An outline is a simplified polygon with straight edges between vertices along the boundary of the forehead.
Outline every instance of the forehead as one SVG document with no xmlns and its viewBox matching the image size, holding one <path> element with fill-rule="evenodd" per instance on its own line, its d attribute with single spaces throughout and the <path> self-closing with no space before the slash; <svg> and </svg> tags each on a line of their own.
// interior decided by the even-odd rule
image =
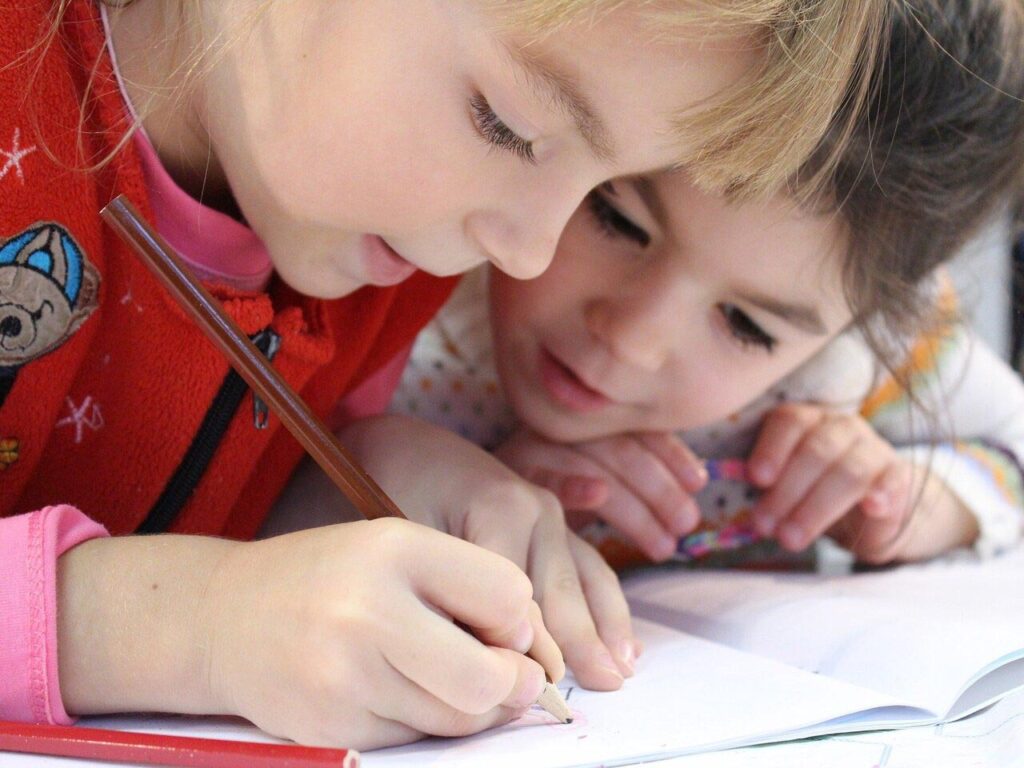
<svg viewBox="0 0 1024 768">
<path fill-rule="evenodd" d="M 848 239 L 843 220 L 837 212 L 819 213 L 799 207 L 794 200 L 781 195 L 768 199 L 733 202 L 699 189 L 684 172 L 661 173 L 651 180 L 650 200 L 660 206 L 667 247 L 695 254 L 700 263 L 739 289 L 771 290 L 779 299 L 812 301 L 844 324 L 848 315 L 842 288 L 842 266 Z"/>
<path fill-rule="evenodd" d="M 763 52 L 753 37 L 711 35 L 698 26 L 674 27 L 672 35 L 660 34 L 652 27 L 650 16 L 629 2 L 598 13 L 577 13 L 551 28 L 523 30 L 522 25 L 498 24 L 494 34 L 514 64 L 531 64 L 575 85 L 593 106 L 596 116 L 608 127 L 609 162 L 618 173 L 636 173 L 683 162 L 698 148 L 688 145 L 675 127 L 681 115 L 698 110 L 734 84 L 758 64 Z"/>
</svg>

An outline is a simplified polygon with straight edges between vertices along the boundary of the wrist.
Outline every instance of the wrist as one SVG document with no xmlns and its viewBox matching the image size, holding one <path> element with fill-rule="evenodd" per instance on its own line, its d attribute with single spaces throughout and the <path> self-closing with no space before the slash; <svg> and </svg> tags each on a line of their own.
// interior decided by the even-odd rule
<svg viewBox="0 0 1024 768">
<path fill-rule="evenodd" d="M 976 517 L 967 505 L 937 475 L 929 474 L 922 490 L 915 500 L 915 505 L 894 559 L 901 561 L 913 561 L 927 559 L 958 548 L 971 546 L 980 534 Z"/>
<path fill-rule="evenodd" d="M 228 713 L 209 685 L 209 637 L 213 630 L 213 618 L 206 607 L 213 574 L 226 553 L 240 544 L 208 537 L 171 536 L 127 537 L 89 541 L 64 554 L 58 561 L 58 626 L 61 690 L 67 711 L 80 715 L 127 711 L 155 711 L 201 714 Z"/>
</svg>

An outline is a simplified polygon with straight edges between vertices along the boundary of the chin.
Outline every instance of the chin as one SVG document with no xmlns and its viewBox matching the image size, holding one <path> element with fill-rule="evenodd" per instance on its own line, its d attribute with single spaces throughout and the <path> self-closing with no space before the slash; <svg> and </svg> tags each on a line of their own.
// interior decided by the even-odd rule
<svg viewBox="0 0 1024 768">
<path fill-rule="evenodd" d="M 525 404 L 521 407 L 518 403 L 513 403 L 516 416 L 531 430 L 547 440 L 557 443 L 577 443 L 607 437 L 618 432 L 604 428 L 598 420 L 591 416 L 569 414 L 546 403 L 539 405 L 535 403 Z"/>
<path fill-rule="evenodd" d="M 320 275 L 313 276 L 307 275 L 293 275 L 285 271 L 277 271 L 277 276 L 288 286 L 302 295 L 317 299 L 330 300 L 341 298 L 350 294 L 363 287 L 363 283 L 340 274 L 332 274 L 328 276 Z"/>
</svg>

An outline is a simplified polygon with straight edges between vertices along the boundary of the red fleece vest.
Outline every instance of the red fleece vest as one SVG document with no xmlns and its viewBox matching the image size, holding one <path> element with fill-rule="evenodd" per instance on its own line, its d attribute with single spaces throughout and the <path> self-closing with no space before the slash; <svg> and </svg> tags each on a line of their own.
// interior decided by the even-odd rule
<svg viewBox="0 0 1024 768">
<path fill-rule="evenodd" d="M 251 537 L 303 452 L 272 414 L 266 429 L 256 429 L 252 394 L 229 380 L 229 366 L 128 248 L 98 218 L 98 210 L 116 195 L 124 192 L 148 218 L 152 218 L 138 158 L 128 141 L 99 172 L 80 170 L 111 153 L 123 139 L 129 118 L 112 73 L 96 4 L 90 0 L 73 1 L 54 42 L 41 54 L 38 46 L 51 25 L 52 0 L 20 0 L 0 7 L 0 406 L 0 515 L 15 514 L 59 502 L 72 503 L 116 533 L 133 532 L 154 508 L 183 495 L 168 530 Z M 417 274 L 398 288 L 368 288 L 335 302 L 309 299 L 276 282 L 268 293 L 248 294 L 221 289 L 215 292 L 246 333 L 272 329 L 282 340 L 273 364 L 322 417 L 353 387 L 407 346 L 448 296 L 454 281 Z M 210 423 L 221 421 L 210 439 Z"/>
</svg>

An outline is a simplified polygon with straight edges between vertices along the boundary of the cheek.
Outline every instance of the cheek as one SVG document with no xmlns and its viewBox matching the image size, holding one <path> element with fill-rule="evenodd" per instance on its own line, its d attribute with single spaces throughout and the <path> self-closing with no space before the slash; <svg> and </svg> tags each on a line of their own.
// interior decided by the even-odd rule
<svg viewBox="0 0 1024 768">
<path fill-rule="evenodd" d="M 745 361 L 734 354 L 720 354 L 714 359 L 696 363 L 692 369 L 674 372 L 672 378 L 677 384 L 667 384 L 664 391 L 664 399 L 659 409 L 657 429 L 686 430 L 702 427 L 727 419 L 764 393 L 780 377 L 772 361 L 758 360 Z"/>
<path fill-rule="evenodd" d="M 381 115 L 362 116 L 357 122 L 333 110 L 325 113 L 322 118 L 305 124 L 293 123 L 255 156 L 265 184 L 280 206 L 294 217 L 330 223 L 352 221 L 360 223 L 357 229 L 390 232 L 418 227 L 442 219 L 469 191 L 461 147 L 473 146 L 471 136 L 459 141 L 451 137 L 460 135 L 450 108 L 442 117 L 435 103 L 433 113 L 386 109 L 374 101 L 357 107 L 360 112 L 381 110 Z M 425 127 L 421 122 L 432 117 L 433 124 Z"/>
</svg>

